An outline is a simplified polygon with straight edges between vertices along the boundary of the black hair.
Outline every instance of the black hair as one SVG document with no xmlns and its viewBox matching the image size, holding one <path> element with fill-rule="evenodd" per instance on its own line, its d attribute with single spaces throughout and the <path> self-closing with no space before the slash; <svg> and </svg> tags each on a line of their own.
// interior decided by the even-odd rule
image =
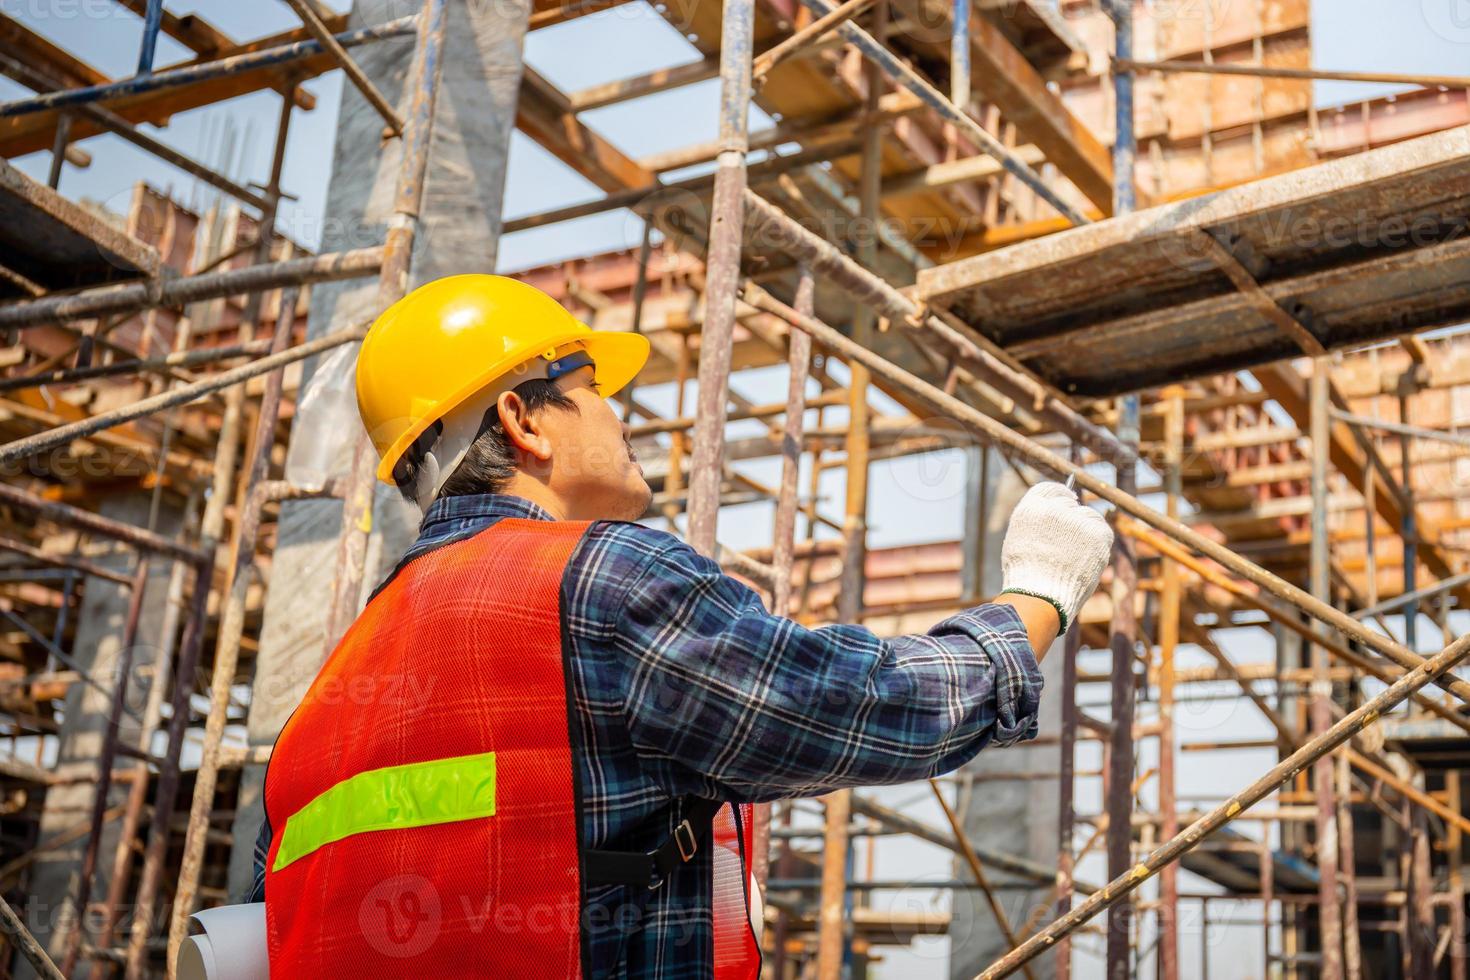
<svg viewBox="0 0 1470 980">
<path fill-rule="evenodd" d="M 520 460 L 520 453 L 504 431 L 496 404 L 491 404 L 482 418 L 477 435 L 461 462 L 441 487 L 436 498 L 501 492 L 510 481 Z M 425 455 L 433 449 L 443 431 L 443 422 L 436 420 L 406 451 L 392 470 L 395 482 L 406 501 L 415 502 L 414 489 Z M 551 380 L 531 379 L 513 388 L 529 415 L 544 408 L 577 411 L 576 403 Z"/>
</svg>

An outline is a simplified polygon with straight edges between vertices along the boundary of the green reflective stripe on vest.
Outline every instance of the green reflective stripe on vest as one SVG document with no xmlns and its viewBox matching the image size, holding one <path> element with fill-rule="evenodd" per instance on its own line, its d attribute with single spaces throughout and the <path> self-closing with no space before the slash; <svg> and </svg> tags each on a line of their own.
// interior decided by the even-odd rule
<svg viewBox="0 0 1470 980">
<path fill-rule="evenodd" d="M 375 769 L 357 774 L 324 791 L 288 819 L 271 869 L 276 872 L 325 845 L 355 834 L 380 830 L 413 828 L 492 816 L 495 810 L 496 761 L 494 752 Z"/>
</svg>

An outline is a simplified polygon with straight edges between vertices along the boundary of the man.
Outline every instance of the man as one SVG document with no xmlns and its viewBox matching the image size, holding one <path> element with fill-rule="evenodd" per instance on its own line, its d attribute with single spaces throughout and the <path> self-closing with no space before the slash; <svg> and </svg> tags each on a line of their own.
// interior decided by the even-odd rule
<svg viewBox="0 0 1470 980">
<path fill-rule="evenodd" d="M 277 743 L 266 780 L 267 825 L 260 853 L 273 975 L 294 977 L 757 976 L 760 954 L 748 912 L 749 803 L 925 778 L 957 768 L 984 747 L 1032 737 L 1042 682 L 1036 663 L 1094 590 L 1112 543 L 1106 522 L 1056 483 L 1035 486 L 1018 505 L 1003 546 L 1004 594 L 918 635 L 884 640 L 856 624 L 808 629 L 764 609 L 758 596 L 673 536 L 637 524 L 652 498 L 619 419 L 606 400 L 643 367 L 649 343 L 640 335 L 591 331 L 537 289 L 504 277 L 466 274 L 423 285 L 384 313 L 364 340 L 356 372 L 360 414 L 381 455 L 380 477 L 426 509 L 419 538 L 334 651 Z"/>
</svg>

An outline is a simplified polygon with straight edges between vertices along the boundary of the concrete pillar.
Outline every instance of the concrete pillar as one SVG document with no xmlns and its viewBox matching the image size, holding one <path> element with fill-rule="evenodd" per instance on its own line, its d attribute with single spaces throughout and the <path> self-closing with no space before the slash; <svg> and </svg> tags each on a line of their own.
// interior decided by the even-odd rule
<svg viewBox="0 0 1470 980">
<path fill-rule="evenodd" d="M 91 819 L 97 761 L 100 756 L 111 703 L 113 671 L 124 651 L 122 641 L 131 590 L 107 580 L 86 578 L 70 655 L 104 690 L 80 682 L 69 689 L 59 736 L 56 772 L 61 778 L 78 780 L 49 788 L 40 820 L 40 839 L 44 841 Z M 86 837 L 44 853 L 34 863 L 29 884 L 29 898 L 23 914 L 30 928 L 59 964 L 64 947 L 77 922 L 75 903 L 80 868 L 87 842 Z M 136 746 L 150 679 L 160 650 L 171 646 L 162 635 L 171 565 L 158 558 L 151 562 L 136 638 L 127 705 L 132 713 L 124 713 L 119 734 L 127 745 Z M 151 493 L 135 492 L 105 498 L 99 510 L 103 516 L 137 526 L 147 526 Z M 118 823 L 113 820 L 105 825 L 91 895 L 94 903 L 106 896 L 117 845 Z M 121 545 L 108 554 L 93 557 L 98 564 L 131 575 L 136 552 Z M 181 511 L 165 502 L 155 530 L 166 535 L 178 534 L 181 526 Z M 108 806 L 123 803 L 129 785 L 113 782 Z M 17 957 L 21 977 L 33 976 L 29 964 Z"/>
<path fill-rule="evenodd" d="M 451 274 L 494 271 L 507 159 L 522 71 L 522 48 L 530 0 L 504 0 L 496 3 L 452 3 L 419 233 L 414 243 L 413 285 Z M 341 510 L 338 501 L 298 501 L 282 506 L 248 724 L 251 745 L 271 745 L 323 661 L 326 612 L 330 604 Z M 383 120 L 351 85 L 344 85 L 321 247 L 323 251 L 370 245 L 383 241 L 401 155 L 401 141 L 382 142 Z M 350 355 L 345 363 L 346 397 L 310 398 L 311 389 L 327 376 L 310 363 L 288 453 L 288 472 L 309 451 L 302 433 L 307 427 L 330 435 L 328 472 L 347 473 L 351 446 L 360 426 L 351 392 Z M 364 586 L 370 592 L 411 542 L 420 515 L 387 487 L 379 487 Z M 313 286 L 308 332 L 315 337 L 373 317 L 376 279 Z M 251 766 L 244 775 L 235 826 L 229 890 L 237 898 L 248 888 L 252 874 L 252 850 L 262 815 L 259 798 L 265 768 Z M 369 77 L 404 110 L 402 92 L 412 56 L 413 42 L 404 40 L 357 48 L 352 53 Z M 416 8 L 398 0 L 359 0 L 350 16 L 352 29 L 396 18 Z"/>
<path fill-rule="evenodd" d="M 1059 810 L 1058 790 L 1055 780 L 987 780 L 975 782 L 963 821 L 968 837 L 979 845 L 1053 866 L 1056 859 L 1056 832 Z M 977 890 L 955 890 L 949 935 L 951 939 L 950 977 L 970 979 L 1009 949 L 983 894 Z M 987 505 L 984 516 L 984 564 L 981 570 L 980 594 L 989 598 L 1001 589 L 1000 549 L 1012 510 L 1027 488 L 1013 469 L 994 450 L 978 450 L 990 456 L 985 467 L 972 466 L 972 476 L 984 471 L 989 478 L 982 492 Z M 1021 744 L 1003 749 L 982 752 L 957 775 L 1055 772 L 1059 766 L 1055 741 L 1042 745 Z M 1039 904 L 1051 909 L 1056 897 L 1050 884 L 1027 891 L 1003 891 L 997 893 L 1013 930 L 1019 933 Z M 1061 689 L 1062 641 L 1058 640 L 1041 663 L 1048 695 Z M 1056 736 L 1060 732 L 1061 708 L 1057 698 L 1042 696 L 1038 734 Z M 1032 962 L 1031 969 L 1039 979 L 1054 974 L 1054 957 L 1044 956 Z M 958 860 L 955 865 L 956 878 L 972 881 L 969 867 Z M 991 872 L 991 881 L 1008 876 Z"/>
</svg>

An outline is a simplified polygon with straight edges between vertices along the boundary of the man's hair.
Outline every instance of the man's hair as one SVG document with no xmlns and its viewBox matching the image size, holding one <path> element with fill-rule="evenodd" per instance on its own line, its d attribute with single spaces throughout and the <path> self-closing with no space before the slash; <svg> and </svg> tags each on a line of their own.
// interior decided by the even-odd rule
<svg viewBox="0 0 1470 980">
<path fill-rule="evenodd" d="M 482 419 L 478 434 L 460 463 L 438 491 L 436 499 L 455 496 L 502 492 L 513 476 L 519 461 L 519 452 L 506 433 L 500 419 L 497 405 L 491 404 Z M 411 503 L 416 501 L 414 490 L 425 455 L 432 450 L 443 429 L 442 421 L 436 421 L 409 448 L 394 468 L 393 475 L 401 494 Z M 523 402 L 528 416 L 544 408 L 577 411 L 576 403 L 551 380 L 533 379 L 524 382 L 513 389 Z"/>
</svg>

